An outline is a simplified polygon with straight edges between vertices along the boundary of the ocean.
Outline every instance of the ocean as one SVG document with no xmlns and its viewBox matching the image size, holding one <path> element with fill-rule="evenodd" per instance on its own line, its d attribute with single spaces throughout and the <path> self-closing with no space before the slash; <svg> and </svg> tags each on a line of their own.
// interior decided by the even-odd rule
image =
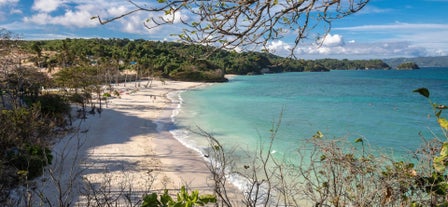
<svg viewBox="0 0 448 207">
<path fill-rule="evenodd" d="M 396 156 L 404 155 L 418 148 L 422 142 L 422 138 L 431 139 L 436 135 L 444 139 L 428 100 L 412 90 L 423 87 L 430 89 L 432 102 L 448 105 L 448 68 L 425 68 L 418 70 L 374 70 L 352 71 L 335 70 L 328 72 L 308 73 L 310 72 L 270 74 L 255 76 L 233 76 L 228 83 L 219 83 L 181 93 L 170 94 L 170 98 L 178 104 L 173 113 L 172 120 L 175 126 L 170 132 L 184 144 L 201 152 L 209 146 L 205 138 L 194 133 L 198 127 L 213 135 L 226 148 L 241 152 L 254 152 L 259 144 L 269 142 L 270 130 L 280 121 L 280 128 L 275 140 L 273 152 L 282 157 L 294 152 L 308 139 L 319 131 L 328 139 L 341 138 L 352 140 L 362 138 L 372 146 L 393 151 Z"/>
</svg>

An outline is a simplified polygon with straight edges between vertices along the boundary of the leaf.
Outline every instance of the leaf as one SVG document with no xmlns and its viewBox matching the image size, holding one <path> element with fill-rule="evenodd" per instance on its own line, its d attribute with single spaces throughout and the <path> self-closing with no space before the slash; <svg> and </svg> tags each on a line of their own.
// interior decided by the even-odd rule
<svg viewBox="0 0 448 207">
<path fill-rule="evenodd" d="M 437 118 L 439 118 L 442 112 L 442 110 L 440 110 L 435 114 Z"/>
<path fill-rule="evenodd" d="M 359 142 L 363 143 L 363 139 L 361 138 L 357 138 L 355 141 L 355 143 L 359 143 Z"/>
<path fill-rule="evenodd" d="M 201 202 L 205 204 L 210 203 L 216 203 L 217 201 L 217 199 L 215 195 L 207 194 L 205 195 L 201 195 L 199 199 Z"/>
<path fill-rule="evenodd" d="M 322 138 L 324 136 L 322 132 L 321 131 L 317 131 L 315 135 L 311 136 L 314 138 Z"/>
<path fill-rule="evenodd" d="M 169 8 L 171 9 L 165 10 L 165 15 L 170 15 L 173 11 L 173 9 Z"/>
<path fill-rule="evenodd" d="M 143 198 L 143 202 L 141 206 L 144 207 L 155 207 L 160 206 L 161 203 L 157 200 L 157 194 L 155 193 L 151 193 L 153 194 L 147 195 Z"/>
<path fill-rule="evenodd" d="M 447 156 L 448 158 L 448 142 L 444 142 L 441 149 L 440 156 L 442 156 L 446 158 Z"/>
<path fill-rule="evenodd" d="M 415 90 L 412 92 L 416 92 L 423 96 L 426 96 L 424 97 L 429 98 L 430 94 L 429 90 L 426 88 L 420 88 Z"/>
<path fill-rule="evenodd" d="M 434 161 L 433 164 L 434 168 L 437 172 L 442 173 L 445 171 L 446 167 L 445 162 L 445 158 L 447 157 L 441 156 L 437 157 L 435 157 L 433 161 Z"/>
<path fill-rule="evenodd" d="M 439 124 L 444 130 L 448 130 L 448 120 L 447 120 L 444 118 L 438 118 L 437 120 Z"/>
<path fill-rule="evenodd" d="M 92 20 L 99 18 L 96 16 L 94 16 L 89 19 Z"/>
<path fill-rule="evenodd" d="M 321 155 L 320 160 L 320 161 L 324 161 L 326 159 L 326 155 Z"/>
<path fill-rule="evenodd" d="M 168 190 L 166 190 L 165 189 L 164 194 L 160 195 L 160 200 L 162 205 L 163 204 L 165 207 L 168 203 L 172 202 L 173 202 L 173 201 L 172 197 L 168 194 Z"/>
</svg>

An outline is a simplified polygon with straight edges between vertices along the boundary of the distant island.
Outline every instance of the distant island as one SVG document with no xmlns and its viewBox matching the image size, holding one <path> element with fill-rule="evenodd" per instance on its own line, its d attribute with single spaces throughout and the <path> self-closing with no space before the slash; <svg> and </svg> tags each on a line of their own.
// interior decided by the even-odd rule
<svg viewBox="0 0 448 207">
<path fill-rule="evenodd" d="M 416 63 L 412 62 L 404 62 L 406 63 L 402 63 L 399 65 L 397 67 L 398 70 L 407 70 L 420 69 L 420 68 Z"/>
<path fill-rule="evenodd" d="M 438 56 L 434 57 L 425 57 L 401 58 L 397 58 L 383 59 L 384 62 L 393 68 L 397 68 L 397 66 L 403 63 L 409 62 L 413 62 L 417 64 L 420 67 L 448 67 L 448 56 Z"/>
</svg>

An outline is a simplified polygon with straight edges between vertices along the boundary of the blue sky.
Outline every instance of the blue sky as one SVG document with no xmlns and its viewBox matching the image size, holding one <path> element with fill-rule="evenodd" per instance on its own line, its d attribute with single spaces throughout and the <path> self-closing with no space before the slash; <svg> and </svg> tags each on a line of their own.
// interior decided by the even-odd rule
<svg viewBox="0 0 448 207">
<path fill-rule="evenodd" d="M 328 58 L 364 59 L 398 57 L 437 56 L 448 55 L 448 0 L 371 0 L 365 8 L 358 13 L 333 22 L 332 29 L 322 46 L 318 47 L 311 43 L 305 43 L 299 47 L 296 53 L 299 58 L 313 59 Z M 101 25 L 90 17 L 98 15 L 107 17 L 121 14 L 132 7 L 126 0 L 0 0 L 0 27 L 21 35 L 22 39 L 30 40 L 41 39 L 84 38 L 121 38 L 176 41 L 170 34 L 177 32 L 180 27 L 175 25 L 149 30 L 143 26 L 143 22 L 149 17 L 149 13 L 138 13 L 134 15 L 106 25 Z M 277 54 L 286 54 L 286 50 L 289 46 L 288 38 L 270 42 L 269 48 Z M 148 0 L 145 2 L 153 2 L 156 0 Z"/>
</svg>

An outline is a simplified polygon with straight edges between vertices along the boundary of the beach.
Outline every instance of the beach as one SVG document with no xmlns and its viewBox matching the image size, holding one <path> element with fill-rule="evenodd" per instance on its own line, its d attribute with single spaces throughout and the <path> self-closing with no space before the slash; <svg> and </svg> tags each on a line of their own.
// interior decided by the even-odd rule
<svg viewBox="0 0 448 207">
<path fill-rule="evenodd" d="M 95 114 L 88 114 L 87 119 L 74 122 L 79 131 L 69 134 L 56 143 L 53 148 L 53 162 L 38 184 L 39 193 L 49 198 L 54 203 L 75 203 L 82 206 L 94 199 L 93 194 L 103 194 L 107 192 L 118 200 L 127 192 L 135 200 L 141 199 L 142 195 L 151 192 L 161 192 L 165 189 L 172 190 L 175 195 L 182 186 L 186 186 L 192 190 L 197 190 L 201 193 L 213 193 L 212 183 L 210 179 L 210 174 L 203 156 L 196 151 L 188 148 L 183 145 L 171 135 L 168 128 L 172 127 L 171 118 L 173 111 L 178 105 L 167 98 L 168 94 L 205 86 L 207 84 L 202 83 L 167 81 L 154 81 L 146 87 L 147 81 L 115 85 L 114 89 L 120 92 L 120 96 L 110 98 L 107 103 L 103 103 L 101 113 L 97 110 Z"/>
</svg>

